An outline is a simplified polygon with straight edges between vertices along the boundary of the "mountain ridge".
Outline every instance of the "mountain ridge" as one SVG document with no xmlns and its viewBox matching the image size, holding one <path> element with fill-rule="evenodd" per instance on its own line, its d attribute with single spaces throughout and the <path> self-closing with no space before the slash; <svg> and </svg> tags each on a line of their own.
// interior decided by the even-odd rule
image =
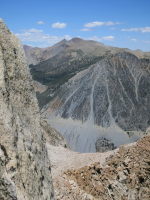
<svg viewBox="0 0 150 200">
<path fill-rule="evenodd" d="M 82 43 L 82 46 L 87 45 L 88 45 L 87 50 L 86 48 L 87 52 L 89 47 L 90 49 L 90 45 L 95 45 L 95 49 L 97 47 L 101 47 L 105 48 L 109 51 L 124 51 L 131 52 L 137 56 L 142 58 L 146 57 L 150 57 L 150 52 L 145 52 L 141 50 L 137 49 L 138 50 L 133 50 L 126 48 L 120 48 L 116 47 L 108 46 L 100 42 L 99 42 L 92 40 L 87 40 L 80 38 L 76 37 L 69 40 L 64 39 L 57 43 L 52 46 L 43 48 L 37 47 L 33 47 L 29 45 L 25 45 L 23 46 L 25 51 L 25 53 L 28 59 L 28 64 L 37 64 L 42 61 L 49 59 L 51 56 L 51 51 L 53 51 L 53 49 L 59 47 L 59 49 L 61 45 L 66 45 L 67 47 L 76 48 L 74 47 L 79 48 L 80 50 L 81 46 L 80 46 Z M 32 56 L 35 57 L 34 60 L 32 60 Z M 38 57 L 36 59 L 35 55 L 36 56 Z M 45 57 L 44 55 L 45 53 L 46 55 Z M 37 53 L 36 54 L 36 49 L 37 51 Z M 29 56 L 29 54 L 30 54 L 32 55 Z M 85 46 L 84 49 L 85 51 Z M 40 52 L 38 52 L 39 51 L 40 49 Z M 39 53 L 39 55 L 37 54 Z M 72 45 L 74 46 L 71 46 Z M 77 44 L 77 47 L 76 46 Z M 54 57 L 54 54 L 53 55 Z M 42 57 L 43 56 L 43 59 Z M 30 60 L 29 58 L 30 57 Z M 40 58 L 42 59 L 39 59 Z"/>
<path fill-rule="evenodd" d="M 118 147 L 119 144 L 122 144 L 136 141 L 146 131 L 150 124 L 150 116 L 148 111 L 150 108 L 150 98 L 149 94 L 150 88 L 150 59 L 136 55 L 132 52 L 126 49 L 122 49 L 103 46 L 95 41 L 93 42 L 75 38 L 69 41 L 63 41 L 58 44 L 57 49 L 63 43 L 64 46 L 58 54 L 50 58 L 35 65 L 30 65 L 31 74 L 34 79 L 47 87 L 44 92 L 37 92 L 38 101 L 42 111 L 45 115 L 51 125 L 59 131 L 66 139 L 74 150 L 83 152 L 94 151 L 98 140 L 100 145 L 107 141 L 107 145 Z M 97 44 L 100 47 L 97 51 Z M 80 131 L 78 127 L 82 127 Z M 84 132 L 88 132 L 87 136 Z M 116 135 L 112 134 L 116 131 Z M 120 138 L 118 141 L 116 137 Z"/>
</svg>

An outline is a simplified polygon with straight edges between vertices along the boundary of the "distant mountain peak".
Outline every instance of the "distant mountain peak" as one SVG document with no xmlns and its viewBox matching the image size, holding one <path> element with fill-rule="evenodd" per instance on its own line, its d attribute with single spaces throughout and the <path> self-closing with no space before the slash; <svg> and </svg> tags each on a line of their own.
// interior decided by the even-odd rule
<svg viewBox="0 0 150 200">
<path fill-rule="evenodd" d="M 57 47 L 63 45 L 65 45 L 69 42 L 65 39 L 62 40 L 54 45 L 53 47 Z"/>
<path fill-rule="evenodd" d="M 69 42 L 65 39 L 64 39 L 59 42 L 57 43 L 64 43 Z"/>
<path fill-rule="evenodd" d="M 84 41 L 84 40 L 78 37 L 74 37 L 76 38 L 73 38 L 69 41 L 72 42 L 79 42 Z"/>
</svg>

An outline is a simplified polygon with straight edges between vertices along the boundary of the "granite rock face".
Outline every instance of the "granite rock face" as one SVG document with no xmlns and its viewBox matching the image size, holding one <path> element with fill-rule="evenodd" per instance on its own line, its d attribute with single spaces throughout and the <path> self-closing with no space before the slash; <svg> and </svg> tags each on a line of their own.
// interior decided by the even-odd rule
<svg viewBox="0 0 150 200">
<path fill-rule="evenodd" d="M 44 132 L 44 135 L 46 139 L 47 144 L 49 144 L 55 146 L 61 146 L 66 148 L 70 148 L 69 147 L 66 142 L 65 140 L 60 133 L 49 125 L 47 121 L 41 118 L 41 126 Z"/>
<path fill-rule="evenodd" d="M 36 97 L 33 89 L 31 77 L 26 63 L 21 45 L 14 35 L 9 31 L 2 21 L 0 21 L 0 200 L 47 200 L 54 199 L 53 189 L 51 175 L 51 168 L 47 154 L 46 143 L 45 139 L 43 135 L 44 132 L 40 124 L 40 117 Z"/>
</svg>

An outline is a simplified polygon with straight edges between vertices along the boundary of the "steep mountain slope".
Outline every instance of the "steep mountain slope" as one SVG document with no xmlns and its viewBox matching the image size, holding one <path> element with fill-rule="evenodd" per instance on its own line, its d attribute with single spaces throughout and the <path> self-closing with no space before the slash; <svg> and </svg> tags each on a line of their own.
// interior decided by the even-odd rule
<svg viewBox="0 0 150 200">
<path fill-rule="evenodd" d="M 136 141 L 150 125 L 150 116 L 149 112 L 150 108 L 150 63 L 149 54 L 139 51 L 132 51 L 128 49 L 122 49 L 105 46 L 97 42 L 91 41 L 87 41 L 77 38 L 75 38 L 69 41 L 63 41 L 55 45 L 53 48 L 60 49 L 62 50 L 57 51 L 56 55 L 35 65 L 30 65 L 31 72 L 34 79 L 46 88 L 41 93 L 41 88 L 37 93 L 38 101 L 44 116 L 49 120 L 50 124 L 56 128 L 67 140 L 72 149 L 78 151 L 85 152 L 108 149 L 116 148 L 118 145 Z"/>
<path fill-rule="evenodd" d="M 38 81 L 39 82 L 44 85 L 48 86 L 47 90 L 41 94 L 42 93 L 38 93 L 39 104 L 41 108 L 42 107 L 51 100 L 51 99 L 55 94 L 61 85 L 65 83 L 66 82 L 78 72 L 86 68 L 87 68 L 92 64 L 96 63 L 108 50 L 105 46 L 99 43 L 92 41 L 85 41 L 81 39 L 77 38 L 75 38 L 69 41 L 64 40 L 52 47 L 46 49 L 46 53 L 45 51 L 43 51 L 44 55 L 48 56 L 49 54 L 49 59 L 43 61 L 36 65 L 30 65 L 31 72 L 34 80 Z M 29 56 L 26 53 L 27 57 Z"/>
<path fill-rule="evenodd" d="M 89 68 L 78 73 L 57 90 L 57 94 L 50 103 L 45 106 L 45 114 L 52 125 L 62 133 L 74 150 L 84 152 L 95 151 L 97 141 L 101 144 L 106 144 L 106 150 L 108 145 L 112 148 L 114 146 L 135 141 L 144 134 L 143 133 L 150 125 L 150 68 L 150 61 L 146 59 L 140 59 L 132 54 L 125 52 L 112 55 L 107 55 L 95 64 L 90 66 Z"/>
<path fill-rule="evenodd" d="M 80 72 L 61 87 L 57 94 L 57 97 L 51 102 L 50 106 L 56 113 L 58 115 L 64 118 L 71 118 L 85 122 L 86 121 L 90 121 L 95 124 L 99 125 L 103 127 L 109 127 L 113 123 L 118 124 L 122 129 L 127 130 L 145 130 L 150 124 L 150 112 L 149 114 L 150 106 L 150 60 L 141 60 L 131 54 L 127 53 L 120 53 L 112 56 L 107 56 L 103 59 L 95 64 L 91 66 L 87 69 Z"/>
<path fill-rule="evenodd" d="M 30 64 L 31 73 L 33 77 L 33 79 L 49 87 L 42 93 L 38 93 L 38 98 L 40 107 L 42 107 L 50 101 L 55 94 L 57 95 L 57 91 L 61 85 L 68 81 L 72 77 L 78 73 L 78 72 L 87 68 L 91 65 L 95 63 L 104 57 L 108 54 L 112 53 L 112 54 L 124 52 L 129 52 L 141 58 L 150 58 L 150 53 L 148 52 L 136 51 L 132 51 L 128 49 L 121 49 L 119 48 L 106 46 L 101 43 L 89 40 L 85 40 L 78 38 L 74 38 L 68 41 L 64 40 L 51 47 L 45 48 L 33 48 L 28 46 L 24 46 L 25 53 L 29 64 Z"/>
<path fill-rule="evenodd" d="M 44 131 L 40 124 L 40 119 L 39 110 L 29 71 L 25 61 L 24 53 L 19 42 L 10 32 L 3 23 L 4 22 L 0 21 L 0 200 L 39 200 L 54 199 L 53 189 L 51 175 L 51 169 L 44 137 Z"/>
</svg>

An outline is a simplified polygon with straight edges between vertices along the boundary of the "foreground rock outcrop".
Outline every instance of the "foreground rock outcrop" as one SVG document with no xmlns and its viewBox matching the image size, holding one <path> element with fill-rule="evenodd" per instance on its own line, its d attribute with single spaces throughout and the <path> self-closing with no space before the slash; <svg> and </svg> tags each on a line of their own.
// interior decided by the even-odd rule
<svg viewBox="0 0 150 200">
<path fill-rule="evenodd" d="M 137 142 L 126 146 L 123 146 L 116 150 L 104 153 L 86 154 L 73 153 L 61 149 L 61 154 L 65 154 L 59 157 L 58 154 L 59 149 L 56 147 L 51 147 L 49 150 L 52 160 L 53 165 L 52 170 L 55 191 L 57 200 L 75 200 L 73 199 L 80 200 L 150 200 L 150 136 L 146 136 Z M 65 159 L 62 162 L 62 156 Z M 73 156 L 74 160 L 71 159 Z"/>
<path fill-rule="evenodd" d="M 41 127 L 40 122 L 39 108 L 38 107 L 37 102 L 31 81 L 31 77 L 27 66 L 25 62 L 23 51 L 16 37 L 11 34 L 1 20 L 0 23 L 0 200 L 47 200 L 54 199 L 53 189 L 51 175 L 51 169 L 47 153 L 45 138 L 43 136 L 44 131 Z"/>
</svg>

